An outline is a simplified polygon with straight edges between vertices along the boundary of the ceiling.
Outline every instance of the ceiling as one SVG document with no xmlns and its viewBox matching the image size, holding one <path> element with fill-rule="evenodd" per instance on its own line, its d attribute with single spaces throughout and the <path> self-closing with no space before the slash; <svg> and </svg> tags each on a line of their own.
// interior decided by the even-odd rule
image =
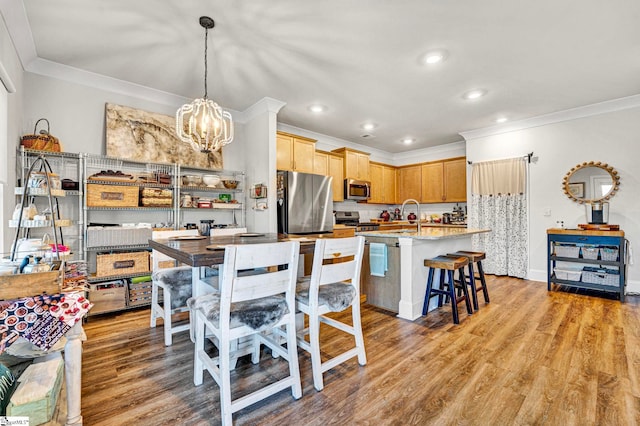
<svg viewBox="0 0 640 426">
<path fill-rule="evenodd" d="M 216 25 L 209 33 L 209 97 L 224 107 L 241 112 L 265 96 L 287 102 L 278 115 L 279 122 L 393 153 L 461 141 L 460 132 L 493 126 L 500 115 L 516 121 L 640 93 L 640 2 L 636 0 L 481 0 L 403 0 L 330 0 L 310 2 L 297 0 L 135 0 L 30 0 L 22 2 L 29 23 L 22 33 L 30 28 L 37 58 L 190 98 L 204 95 L 204 32 L 197 19 L 204 14 L 214 18 Z M 430 49 L 447 49 L 448 57 L 441 64 L 425 66 L 419 58 Z M 464 100 L 462 94 L 477 87 L 488 91 L 484 97 L 473 101 Z M 328 107 L 324 113 L 313 113 L 307 108 L 315 102 Z M 6 20 L 6 8 L 23 7 L 16 0 L 2 0 Z M 360 126 L 369 120 L 378 126 L 366 132 Z M 405 136 L 416 139 L 410 146 L 400 142 Z M 17 25 L 7 25 L 15 38 Z"/>
</svg>

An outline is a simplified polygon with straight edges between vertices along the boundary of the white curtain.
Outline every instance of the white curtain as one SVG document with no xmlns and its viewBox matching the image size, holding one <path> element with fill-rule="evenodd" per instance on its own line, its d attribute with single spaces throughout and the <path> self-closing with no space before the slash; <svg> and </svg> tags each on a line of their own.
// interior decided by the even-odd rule
<svg viewBox="0 0 640 426">
<path fill-rule="evenodd" d="M 527 204 L 526 183 L 527 164 L 525 158 L 515 158 L 473 164 L 472 175 L 472 197 L 469 218 L 469 227 L 492 229 L 489 233 L 477 234 L 472 237 L 472 249 L 486 252 L 487 257 L 483 264 L 485 273 L 522 278 L 526 277 L 528 266 Z"/>
</svg>

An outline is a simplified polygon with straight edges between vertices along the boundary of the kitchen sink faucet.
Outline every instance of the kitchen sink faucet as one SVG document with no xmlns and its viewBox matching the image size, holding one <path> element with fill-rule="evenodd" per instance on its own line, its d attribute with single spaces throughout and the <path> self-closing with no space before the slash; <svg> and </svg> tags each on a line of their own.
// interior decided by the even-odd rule
<svg viewBox="0 0 640 426">
<path fill-rule="evenodd" d="M 401 218 L 404 218 L 404 210 L 407 203 L 412 202 L 416 204 L 417 208 L 417 231 L 419 235 L 421 232 L 421 224 L 420 222 L 421 220 L 420 205 L 418 201 L 414 199 L 406 199 L 403 203 L 401 207 L 401 210 L 400 214 Z"/>
</svg>

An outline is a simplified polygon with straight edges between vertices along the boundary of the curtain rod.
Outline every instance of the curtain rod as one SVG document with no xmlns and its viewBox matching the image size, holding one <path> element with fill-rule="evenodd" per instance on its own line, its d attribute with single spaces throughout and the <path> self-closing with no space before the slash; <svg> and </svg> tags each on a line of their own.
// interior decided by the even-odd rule
<svg viewBox="0 0 640 426">
<path fill-rule="evenodd" d="M 531 162 L 532 157 L 534 153 L 535 152 L 531 152 L 527 154 L 522 156 L 522 158 L 527 158 L 528 163 L 530 164 Z M 471 161 L 467 161 L 468 164 L 471 165 L 474 163 Z M 496 160 L 487 160 L 490 161 L 498 161 Z"/>
</svg>

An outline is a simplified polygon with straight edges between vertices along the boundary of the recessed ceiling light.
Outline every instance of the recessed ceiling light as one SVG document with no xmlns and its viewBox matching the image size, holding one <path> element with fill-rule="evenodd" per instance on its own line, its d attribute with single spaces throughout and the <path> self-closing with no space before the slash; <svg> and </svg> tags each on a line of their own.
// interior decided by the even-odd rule
<svg viewBox="0 0 640 426">
<path fill-rule="evenodd" d="M 436 64 L 443 62 L 447 57 L 447 51 L 443 49 L 439 49 L 433 50 L 427 52 L 423 55 L 421 60 L 423 64 L 429 65 Z"/>
<path fill-rule="evenodd" d="M 414 141 L 414 139 L 409 137 L 402 139 L 402 143 L 406 144 L 408 145 L 413 143 Z"/>
<path fill-rule="evenodd" d="M 368 122 L 369 123 L 365 123 L 360 127 L 365 130 L 370 131 L 376 128 L 378 126 L 374 123 Z"/>
<path fill-rule="evenodd" d="M 464 99 L 469 100 L 474 100 L 486 95 L 487 91 L 483 89 L 475 89 L 465 93 L 463 96 Z"/>
<path fill-rule="evenodd" d="M 309 110 L 314 113 L 321 113 L 327 111 L 328 108 L 326 106 L 318 104 L 314 104 L 314 105 L 309 106 Z"/>
<path fill-rule="evenodd" d="M 505 117 L 500 117 L 496 119 L 495 122 L 499 124 L 502 123 L 503 123 L 507 121 L 507 118 Z"/>
</svg>

